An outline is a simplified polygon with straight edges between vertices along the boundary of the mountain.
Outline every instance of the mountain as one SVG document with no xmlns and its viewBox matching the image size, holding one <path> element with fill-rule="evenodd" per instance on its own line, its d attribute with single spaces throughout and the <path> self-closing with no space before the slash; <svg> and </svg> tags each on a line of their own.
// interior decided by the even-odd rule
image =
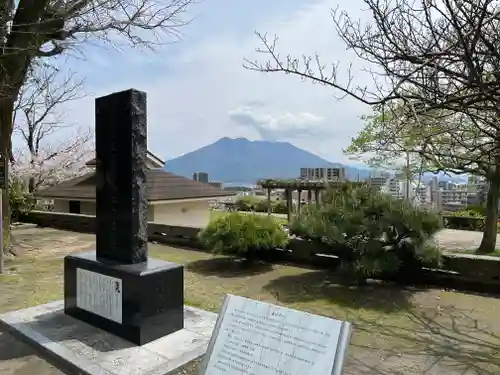
<svg viewBox="0 0 500 375">
<path fill-rule="evenodd" d="M 339 167 L 343 165 L 336 163 L 332 163 L 310 152 L 301 149 L 287 142 L 253 141 L 243 138 L 233 139 L 225 137 L 213 143 L 166 162 L 165 170 L 191 179 L 194 172 L 207 172 L 210 180 L 233 185 L 253 185 L 257 180 L 265 178 L 298 178 L 301 167 L 313 167 L 317 168 L 330 167 Z M 368 177 L 369 173 L 368 169 L 345 166 L 347 178 L 353 180 L 359 178 L 363 179 Z"/>
</svg>

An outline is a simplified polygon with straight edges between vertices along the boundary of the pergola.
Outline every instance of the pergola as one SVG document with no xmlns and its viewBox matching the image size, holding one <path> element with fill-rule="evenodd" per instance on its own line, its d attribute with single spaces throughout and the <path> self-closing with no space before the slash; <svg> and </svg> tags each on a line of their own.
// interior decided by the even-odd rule
<svg viewBox="0 0 500 375">
<path fill-rule="evenodd" d="M 321 201 L 321 191 L 331 187 L 339 187 L 347 183 L 347 181 L 313 181 L 297 179 L 284 180 L 280 179 L 266 179 L 258 181 L 258 185 L 263 189 L 267 189 L 268 209 L 268 215 L 272 214 L 271 205 L 271 191 L 275 189 L 283 189 L 285 193 L 285 197 L 287 204 L 287 217 L 290 222 L 293 207 L 292 200 L 292 192 L 297 190 L 299 198 L 297 206 L 297 213 L 300 213 L 302 203 L 300 198 L 303 191 L 307 191 L 307 198 L 308 204 L 312 203 L 314 192 L 314 200 L 317 206 Z"/>
</svg>

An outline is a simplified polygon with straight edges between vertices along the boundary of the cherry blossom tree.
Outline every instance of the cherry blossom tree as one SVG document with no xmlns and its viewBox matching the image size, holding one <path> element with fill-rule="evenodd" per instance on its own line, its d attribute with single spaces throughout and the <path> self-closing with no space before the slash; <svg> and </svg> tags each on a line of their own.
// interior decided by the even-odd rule
<svg viewBox="0 0 500 375">
<path fill-rule="evenodd" d="M 74 134 L 69 137 L 65 137 L 41 144 L 37 148 L 36 152 L 32 153 L 29 149 L 20 149 L 14 150 L 14 163 L 12 163 L 11 172 L 10 176 L 24 182 L 29 193 L 33 193 L 37 189 L 57 184 L 64 180 L 79 176 L 90 171 L 84 164 L 92 157 L 93 152 L 92 147 L 92 133 L 84 128 L 77 130 Z"/>
<path fill-rule="evenodd" d="M 61 139 L 60 134 L 66 133 L 71 124 L 63 114 L 60 105 L 84 97 L 83 86 L 83 80 L 78 80 L 72 72 L 66 73 L 51 65 L 41 62 L 36 62 L 30 69 L 30 74 L 19 95 L 14 114 L 14 129 L 22 143 L 21 147 L 11 154 L 11 161 L 14 167 L 14 177 L 23 179 L 30 193 L 44 185 L 51 185 L 57 183 L 67 175 L 71 177 L 74 173 L 78 173 L 83 168 L 82 159 L 89 151 L 88 145 L 93 137 L 90 131 L 80 128 L 72 134 Z"/>
<path fill-rule="evenodd" d="M 20 91 L 25 84 L 32 64 L 37 61 L 47 61 L 68 51 L 77 51 L 84 44 L 93 43 L 115 47 L 128 46 L 135 48 L 153 48 L 179 37 L 179 29 L 188 22 L 183 15 L 195 0 L 30 0 L 0 0 L 0 154 L 7 159 L 13 159 L 12 138 L 14 127 L 13 116 Z M 10 232 L 8 194 L 4 188 L 3 201 L 4 231 Z M 0 261 L 0 274 L 2 269 Z"/>
</svg>

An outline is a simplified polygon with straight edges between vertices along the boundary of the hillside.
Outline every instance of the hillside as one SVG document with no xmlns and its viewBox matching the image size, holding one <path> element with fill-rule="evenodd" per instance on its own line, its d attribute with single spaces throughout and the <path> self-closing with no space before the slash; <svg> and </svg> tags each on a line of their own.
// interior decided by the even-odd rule
<svg viewBox="0 0 500 375">
<path fill-rule="evenodd" d="M 243 138 L 230 139 L 226 137 L 204 147 L 168 161 L 164 167 L 167 171 L 190 178 L 194 172 L 205 172 L 209 174 L 210 180 L 233 184 L 253 184 L 258 180 L 264 178 L 298 178 L 301 167 L 337 167 L 342 165 L 336 163 L 332 163 L 314 154 L 286 142 L 253 141 Z M 357 179 L 359 174 L 362 179 L 367 177 L 370 172 L 366 169 L 359 169 L 346 166 L 346 171 L 348 179 Z"/>
</svg>

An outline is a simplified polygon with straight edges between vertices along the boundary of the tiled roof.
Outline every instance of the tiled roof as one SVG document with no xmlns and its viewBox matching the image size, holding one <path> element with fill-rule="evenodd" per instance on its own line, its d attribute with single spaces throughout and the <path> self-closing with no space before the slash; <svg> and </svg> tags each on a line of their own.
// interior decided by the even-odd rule
<svg viewBox="0 0 500 375">
<path fill-rule="evenodd" d="M 165 165 L 165 161 L 164 161 L 150 151 L 147 151 L 147 159 L 149 163 L 155 167 L 153 168 L 161 168 Z M 96 163 L 96 159 L 94 158 L 92 159 L 86 163 L 86 166 L 91 167 L 95 167 Z"/>
<path fill-rule="evenodd" d="M 162 169 L 151 169 L 147 171 L 147 178 L 149 201 L 204 198 L 228 196 L 234 195 L 236 193 L 216 188 L 208 184 L 188 179 L 184 177 L 173 174 Z M 38 191 L 35 196 L 42 198 L 76 199 L 95 199 L 96 175 L 92 172 L 80 177 L 65 181 L 57 185 Z"/>
</svg>

